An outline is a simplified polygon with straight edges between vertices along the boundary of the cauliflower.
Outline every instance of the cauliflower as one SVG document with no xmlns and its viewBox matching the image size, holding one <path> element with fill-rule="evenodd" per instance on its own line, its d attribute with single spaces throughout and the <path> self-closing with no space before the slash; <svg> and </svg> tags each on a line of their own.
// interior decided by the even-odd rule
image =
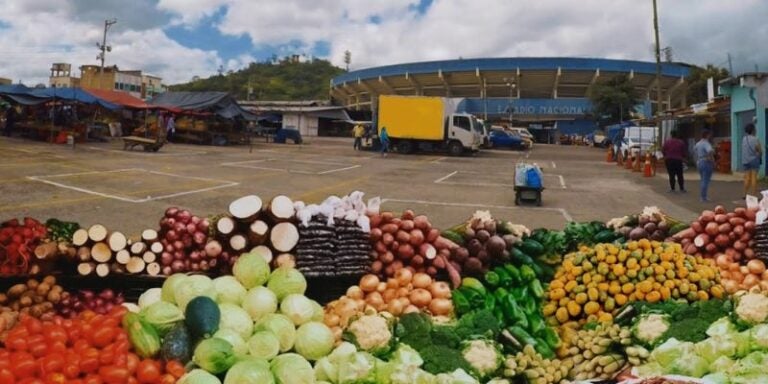
<svg viewBox="0 0 768 384">
<path fill-rule="evenodd" d="M 481 379 L 491 375 L 499 369 L 503 361 L 503 357 L 498 347 L 492 341 L 478 340 L 474 340 L 466 343 L 462 352 L 464 359 L 468 362 L 475 372 L 476 376 Z"/>
<path fill-rule="evenodd" d="M 364 315 L 353 321 L 347 329 L 345 334 L 348 339 L 353 342 L 362 350 L 378 355 L 389 352 L 393 339 L 392 326 L 390 321 L 386 318 L 379 315 Z"/>
<path fill-rule="evenodd" d="M 738 320 L 747 324 L 748 325 L 753 325 L 768 321 L 768 297 L 762 294 L 750 292 L 738 297 L 734 312 Z"/>
<path fill-rule="evenodd" d="M 646 314 L 641 316 L 632 329 L 633 335 L 637 340 L 647 345 L 652 346 L 658 342 L 662 336 L 670 327 L 670 319 L 668 315 L 664 314 Z"/>
</svg>

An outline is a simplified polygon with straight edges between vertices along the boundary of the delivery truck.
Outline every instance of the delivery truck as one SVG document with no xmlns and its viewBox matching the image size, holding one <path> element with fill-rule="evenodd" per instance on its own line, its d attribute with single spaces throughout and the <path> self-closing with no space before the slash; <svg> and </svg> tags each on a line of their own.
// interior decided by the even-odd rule
<svg viewBox="0 0 768 384">
<path fill-rule="evenodd" d="M 483 127 L 473 115 L 462 113 L 456 113 L 456 101 L 448 98 L 415 96 L 401 96 L 381 95 L 379 99 L 377 114 L 377 133 L 385 126 L 390 139 L 390 147 L 401 153 L 412 153 L 418 151 L 446 151 L 452 155 L 457 156 L 467 152 L 478 151 L 482 143 Z"/>
</svg>

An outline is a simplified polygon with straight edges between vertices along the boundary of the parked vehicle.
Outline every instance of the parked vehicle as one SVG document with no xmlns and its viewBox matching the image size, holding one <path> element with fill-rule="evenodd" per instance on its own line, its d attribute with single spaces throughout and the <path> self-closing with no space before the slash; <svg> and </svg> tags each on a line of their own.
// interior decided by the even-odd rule
<svg viewBox="0 0 768 384">
<path fill-rule="evenodd" d="M 588 136 L 592 146 L 599 147 L 606 147 L 610 145 L 610 141 L 607 136 L 604 132 L 600 130 L 596 130 Z"/>
<path fill-rule="evenodd" d="M 639 153 L 643 154 L 654 146 L 656 142 L 658 131 L 658 127 L 624 127 L 624 133 L 620 148 L 621 152 L 626 156 L 634 156 Z"/>
<path fill-rule="evenodd" d="M 402 153 L 412 153 L 419 150 L 428 151 L 446 151 L 452 155 L 457 156 L 469 151 L 478 151 L 482 143 L 483 127 L 473 115 L 461 113 L 454 113 L 455 108 L 451 99 L 436 97 L 400 96 L 382 95 L 379 100 L 377 132 L 386 126 L 390 141 L 390 147 Z"/>
<path fill-rule="evenodd" d="M 283 144 L 287 142 L 287 140 L 291 140 L 295 144 L 301 144 L 303 140 L 301 135 L 299 131 L 295 129 L 291 128 L 281 128 L 276 130 L 274 137 L 274 143 L 279 143 Z"/>
<path fill-rule="evenodd" d="M 523 138 L 511 132 L 506 131 L 501 129 L 492 129 L 489 136 L 490 144 L 491 148 L 501 148 L 522 149 L 526 149 L 530 148 L 528 142 Z"/>
<path fill-rule="evenodd" d="M 525 139 L 529 139 L 532 143 L 534 141 L 534 137 L 530 131 L 526 128 L 522 127 L 512 127 L 507 129 L 510 131 L 516 133 L 520 136 Z"/>
</svg>

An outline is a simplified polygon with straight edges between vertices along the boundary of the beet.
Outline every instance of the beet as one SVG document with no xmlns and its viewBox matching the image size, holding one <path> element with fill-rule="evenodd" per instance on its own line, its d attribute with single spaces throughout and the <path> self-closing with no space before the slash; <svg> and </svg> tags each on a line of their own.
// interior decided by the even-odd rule
<svg viewBox="0 0 768 384">
<path fill-rule="evenodd" d="M 491 236 L 485 244 L 486 251 L 490 254 L 491 257 L 496 258 L 501 258 L 503 253 L 506 248 L 506 243 L 502 237 L 496 236 Z"/>
<path fill-rule="evenodd" d="M 476 239 L 478 239 L 481 243 L 485 243 L 486 242 L 490 239 L 491 235 L 488 231 L 483 229 L 484 230 L 478 230 L 476 233 Z"/>
</svg>

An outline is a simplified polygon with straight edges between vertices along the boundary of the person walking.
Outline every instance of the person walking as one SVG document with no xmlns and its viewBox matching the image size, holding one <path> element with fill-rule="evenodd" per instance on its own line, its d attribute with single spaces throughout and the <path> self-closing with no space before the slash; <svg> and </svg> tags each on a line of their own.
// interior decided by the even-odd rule
<svg viewBox="0 0 768 384">
<path fill-rule="evenodd" d="M 685 142 L 679 138 L 679 133 L 677 130 L 673 130 L 669 138 L 664 143 L 662 150 L 669 179 L 670 193 L 675 193 L 675 181 L 677 178 L 677 183 L 681 192 L 685 194 L 683 164 L 686 158 L 687 150 Z"/>
<path fill-rule="evenodd" d="M 709 201 L 708 196 L 708 189 L 714 168 L 714 149 L 709 141 L 710 135 L 710 131 L 706 129 L 702 131 L 702 138 L 694 145 L 694 152 L 697 162 L 697 167 L 701 178 L 700 185 L 700 199 L 703 203 Z"/>
<path fill-rule="evenodd" d="M 9 105 L 6 110 L 5 115 L 5 123 L 4 132 L 5 136 L 10 137 L 14 128 L 17 119 L 17 115 L 15 107 Z"/>
<path fill-rule="evenodd" d="M 389 149 L 389 138 L 388 133 L 386 127 L 382 127 L 380 133 L 379 132 L 379 137 L 381 145 L 381 155 L 382 157 L 386 157 Z"/>
<path fill-rule="evenodd" d="M 757 185 L 757 175 L 762 162 L 762 149 L 758 139 L 755 135 L 755 125 L 750 123 L 745 126 L 745 135 L 742 141 L 742 164 L 745 172 L 744 181 L 744 191 L 745 197 L 748 195 L 758 196 Z"/>
<path fill-rule="evenodd" d="M 362 140 L 364 132 L 364 127 L 360 124 L 356 124 L 353 129 L 354 142 L 353 147 L 356 150 L 362 150 Z"/>
<path fill-rule="evenodd" d="M 167 141 L 170 142 L 175 133 L 175 116 L 172 114 L 170 114 L 167 119 L 166 124 Z"/>
</svg>

